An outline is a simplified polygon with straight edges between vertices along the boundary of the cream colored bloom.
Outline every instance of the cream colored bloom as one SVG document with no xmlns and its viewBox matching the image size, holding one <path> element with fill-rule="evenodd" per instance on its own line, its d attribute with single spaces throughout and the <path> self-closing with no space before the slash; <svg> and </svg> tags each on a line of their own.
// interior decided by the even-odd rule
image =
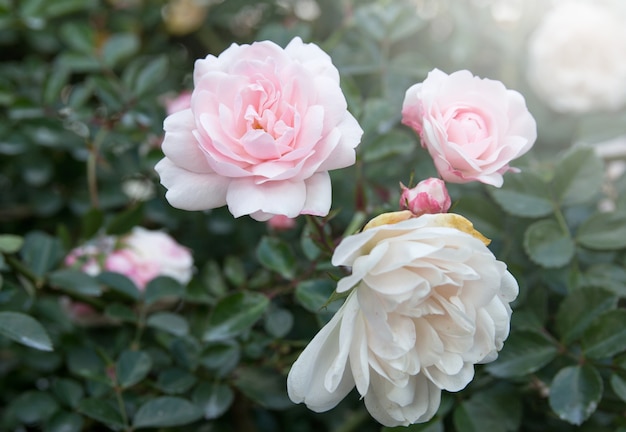
<svg viewBox="0 0 626 432">
<path fill-rule="evenodd" d="M 455 392 L 464 388 L 474 377 L 474 364 L 494 361 L 509 332 L 511 310 L 509 303 L 518 295 L 518 285 L 503 263 L 497 260 L 484 244 L 489 241 L 481 236 L 464 217 L 454 214 L 428 214 L 415 218 L 404 219 L 404 211 L 378 218 L 393 224 L 370 223 L 366 230 L 343 240 L 333 255 L 333 265 L 352 266 L 352 274 L 338 281 L 337 292 L 345 292 L 353 288 L 342 307 L 326 326 L 318 333 L 293 365 L 288 377 L 288 394 L 295 403 L 303 403 L 318 413 L 331 409 L 356 386 L 372 416 L 387 427 L 428 421 L 438 409 L 442 390 Z"/>
</svg>

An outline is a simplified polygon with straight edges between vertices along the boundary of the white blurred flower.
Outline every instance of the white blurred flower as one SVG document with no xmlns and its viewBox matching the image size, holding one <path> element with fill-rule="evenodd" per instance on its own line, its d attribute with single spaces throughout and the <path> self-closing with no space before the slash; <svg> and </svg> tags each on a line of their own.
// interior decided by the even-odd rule
<svg viewBox="0 0 626 432">
<path fill-rule="evenodd" d="M 438 409 L 442 390 L 460 391 L 473 379 L 475 364 L 493 361 L 508 335 L 511 311 L 509 304 L 517 296 L 518 286 L 514 278 L 486 247 L 487 240 L 475 230 L 467 219 L 455 214 L 439 214 L 410 218 L 410 211 L 382 215 L 368 224 L 363 232 L 344 239 L 334 252 L 332 264 L 352 266 L 352 274 L 338 281 L 337 292 L 344 292 L 353 288 L 342 307 L 326 326 L 318 333 L 293 365 L 288 377 L 288 394 L 295 403 L 303 402 L 318 413 L 331 409 L 356 386 L 372 416 L 387 427 L 428 421 Z"/>
<path fill-rule="evenodd" d="M 563 0 L 558 2 L 548 12 L 530 38 L 528 48 L 528 81 L 538 95 L 554 110 L 562 112 L 584 113 L 595 110 L 617 110 L 626 103 L 626 24 L 626 10 L 619 1 Z"/>
</svg>

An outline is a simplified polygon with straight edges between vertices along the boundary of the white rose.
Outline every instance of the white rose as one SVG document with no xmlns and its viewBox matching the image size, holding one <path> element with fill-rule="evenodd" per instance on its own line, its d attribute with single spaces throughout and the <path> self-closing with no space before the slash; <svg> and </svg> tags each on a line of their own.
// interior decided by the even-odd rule
<svg viewBox="0 0 626 432">
<path fill-rule="evenodd" d="M 331 409 L 356 386 L 372 416 L 387 427 L 428 421 L 439 408 L 441 390 L 460 391 L 473 379 L 475 364 L 493 361 L 508 335 L 511 312 L 509 304 L 518 295 L 518 285 L 504 263 L 497 261 L 485 244 L 489 241 L 474 230 L 468 220 L 456 214 L 427 214 L 413 219 L 408 211 L 384 215 L 373 220 L 362 233 L 345 238 L 336 249 L 332 261 L 334 265 L 352 266 L 352 274 L 338 281 L 337 292 L 344 292 L 353 288 L 340 310 L 314 338 L 294 364 L 288 376 L 288 392 L 292 401 L 305 404 L 317 413 Z"/>
<path fill-rule="evenodd" d="M 624 7 L 617 1 L 568 0 L 558 2 L 545 16 L 530 38 L 528 48 L 528 81 L 541 98 L 556 111 L 582 113 L 594 110 L 618 110 L 626 101 L 626 13 Z"/>
</svg>

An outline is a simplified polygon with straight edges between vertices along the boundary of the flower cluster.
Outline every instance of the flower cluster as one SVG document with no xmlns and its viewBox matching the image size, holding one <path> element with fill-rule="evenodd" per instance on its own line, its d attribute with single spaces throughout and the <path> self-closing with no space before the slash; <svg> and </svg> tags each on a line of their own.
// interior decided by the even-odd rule
<svg viewBox="0 0 626 432">
<path fill-rule="evenodd" d="M 463 216 L 447 213 L 452 203 L 443 181 L 458 183 L 477 181 L 500 188 L 511 161 L 529 151 L 536 138 L 536 124 L 520 93 L 505 88 L 501 82 L 476 77 L 466 70 L 448 74 L 434 69 L 424 81 L 408 88 L 402 108 L 402 123 L 415 130 L 431 157 L 441 178 L 426 179 L 413 188 L 402 187 L 399 212 L 381 215 L 368 223 L 361 233 L 344 238 L 333 253 L 333 265 L 351 267 L 352 273 L 338 282 L 337 293 L 348 293 L 344 305 L 313 339 L 291 368 L 287 382 L 290 399 L 318 412 L 331 409 L 356 386 L 372 416 L 385 426 L 405 425 L 429 420 L 438 408 L 442 390 L 460 391 L 472 380 L 475 364 L 493 361 L 508 335 L 511 312 L 509 304 L 518 294 L 518 284 L 505 265 L 487 249 L 488 242 Z M 300 214 L 327 215 L 331 204 L 331 191 L 328 171 L 353 164 L 362 129 L 347 110 L 337 71 L 326 54 L 316 46 L 296 38 L 283 49 L 268 41 L 239 46 L 233 45 L 217 57 L 212 56 L 196 61 L 191 106 L 171 113 L 165 120 L 164 157 L 155 167 L 168 191 L 166 197 L 173 206 L 189 210 L 209 209 L 226 205 L 235 217 L 248 215 L 257 220 L 269 220 L 277 229 Z"/>
</svg>

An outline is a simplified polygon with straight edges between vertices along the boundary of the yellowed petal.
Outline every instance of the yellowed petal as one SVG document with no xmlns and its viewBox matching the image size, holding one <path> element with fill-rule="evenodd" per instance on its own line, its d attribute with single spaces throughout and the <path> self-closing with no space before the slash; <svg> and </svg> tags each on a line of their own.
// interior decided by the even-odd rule
<svg viewBox="0 0 626 432">
<path fill-rule="evenodd" d="M 476 238 L 480 240 L 487 246 L 491 243 L 491 240 L 487 238 L 474 228 L 472 223 L 467 219 L 460 215 L 452 213 L 443 213 L 435 215 L 435 222 L 438 226 L 445 227 L 451 227 L 471 235 Z"/>
<path fill-rule="evenodd" d="M 364 227 L 362 231 L 383 225 L 388 225 L 397 223 L 406 220 L 410 219 L 414 215 L 408 210 L 384 213 L 371 219 Z"/>
</svg>

